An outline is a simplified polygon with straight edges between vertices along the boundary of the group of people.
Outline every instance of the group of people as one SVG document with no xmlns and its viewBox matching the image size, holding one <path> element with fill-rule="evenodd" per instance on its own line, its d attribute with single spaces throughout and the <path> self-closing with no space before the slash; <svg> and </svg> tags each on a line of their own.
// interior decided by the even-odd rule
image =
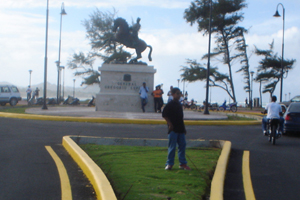
<svg viewBox="0 0 300 200">
<path fill-rule="evenodd" d="M 168 95 L 168 102 L 164 108 L 162 112 L 162 116 L 167 123 L 168 129 L 168 137 L 169 141 L 168 146 L 168 152 L 167 161 L 165 167 L 166 170 L 172 170 L 174 163 L 176 148 L 177 144 L 178 146 L 179 168 L 186 170 L 192 170 L 187 164 L 185 153 L 186 145 L 186 138 L 185 140 L 186 131 L 183 119 L 183 107 L 181 103 L 182 93 L 179 88 L 174 88 L 171 86 L 170 90 L 167 95 Z M 263 113 L 267 113 L 267 116 L 262 119 L 262 126 L 263 134 L 266 135 L 268 134 L 266 128 L 268 121 L 268 119 L 277 118 L 279 119 L 279 130 L 278 134 L 282 134 L 283 130 L 284 120 L 282 116 L 282 109 L 280 104 L 276 103 L 277 99 L 277 96 L 272 96 L 272 102 L 267 105 Z M 156 86 L 156 90 L 151 93 L 154 97 L 155 107 L 155 111 L 161 112 L 162 101 L 162 97 L 163 91 L 160 86 Z M 144 82 L 139 93 L 141 98 L 142 108 L 143 112 L 145 112 L 145 106 L 148 102 L 148 98 L 147 94 L 149 91 L 149 89 Z"/>
<path fill-rule="evenodd" d="M 154 111 L 160 113 L 161 111 L 161 109 L 164 104 L 162 95 L 164 94 L 163 90 L 162 90 L 160 85 L 158 85 L 154 91 L 150 94 L 154 97 Z M 141 100 L 141 107 L 143 112 L 145 112 L 145 106 L 147 105 L 148 101 L 148 96 L 149 88 L 147 87 L 145 82 L 143 82 L 143 84 L 140 88 L 139 92 Z"/>
<path fill-rule="evenodd" d="M 162 95 L 163 97 L 164 92 L 161 88 L 161 85 L 157 85 L 155 88 L 155 89 L 151 94 L 154 98 L 154 111 L 158 113 L 161 113 L 162 108 L 164 104 Z M 145 112 L 145 106 L 147 105 L 148 101 L 148 94 L 149 88 L 147 87 L 145 81 L 142 86 L 140 88 L 139 92 L 141 99 L 141 101 L 142 111 Z M 182 92 L 179 101 L 183 107 L 184 108 L 189 103 L 188 100 L 188 94 L 186 90 L 184 96 Z M 170 89 L 168 93 L 167 92 L 168 99 L 167 101 L 168 103 L 173 100 L 173 97 L 171 92 L 173 88 L 173 86 L 170 86 Z"/>
<path fill-rule="evenodd" d="M 38 87 L 37 86 L 34 92 L 33 90 L 33 96 L 32 94 L 32 90 L 30 86 L 31 85 L 29 85 L 26 91 L 27 95 L 27 101 L 28 101 L 32 98 L 36 98 L 34 97 L 38 98 L 39 96 L 39 91 L 40 91 Z"/>
</svg>

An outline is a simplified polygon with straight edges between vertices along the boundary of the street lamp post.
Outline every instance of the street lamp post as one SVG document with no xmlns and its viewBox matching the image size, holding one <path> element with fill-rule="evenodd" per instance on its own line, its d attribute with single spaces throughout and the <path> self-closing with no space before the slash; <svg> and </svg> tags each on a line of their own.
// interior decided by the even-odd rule
<svg viewBox="0 0 300 200">
<path fill-rule="evenodd" d="M 185 80 L 183 80 L 183 94 L 185 97 Z"/>
<path fill-rule="evenodd" d="M 63 69 L 63 84 L 62 97 L 64 100 L 64 92 L 65 78 L 65 67 L 63 66 L 60 67 Z"/>
<path fill-rule="evenodd" d="M 177 79 L 178 83 L 178 87 L 179 89 L 179 85 L 180 79 Z"/>
<path fill-rule="evenodd" d="M 75 98 L 75 83 L 76 79 L 73 79 L 73 98 Z"/>
<path fill-rule="evenodd" d="M 253 77 L 254 71 L 252 71 L 250 72 L 251 76 L 251 83 L 250 98 L 250 108 L 252 111 L 253 105 Z"/>
<path fill-rule="evenodd" d="M 57 84 L 57 102 L 59 105 L 61 96 L 60 87 L 60 70 L 61 72 L 60 62 L 61 46 L 61 39 L 62 23 L 62 16 L 68 14 L 65 11 L 64 7 L 64 3 L 62 3 L 61 10 L 60 16 L 61 14 L 60 23 L 60 29 L 59 46 L 59 50 L 58 61 L 56 62 L 57 66 L 58 73 Z"/>
<path fill-rule="evenodd" d="M 44 67 L 44 82 L 43 99 L 43 104 L 42 109 L 48 109 L 46 103 L 46 99 L 47 83 L 47 51 L 48 35 L 48 21 L 49 9 L 48 11 L 49 4 L 49 0 L 47 0 L 46 18 L 46 28 L 45 45 L 45 50 Z"/>
<path fill-rule="evenodd" d="M 31 76 L 32 70 L 29 70 L 29 85 L 31 88 Z"/>
<path fill-rule="evenodd" d="M 276 13 L 272 16 L 277 17 L 281 17 L 278 11 L 278 6 L 281 5 L 283 9 L 283 28 L 282 45 L 282 50 L 281 67 L 281 75 L 280 92 L 280 102 L 282 102 L 282 98 L 283 86 L 283 74 L 284 68 L 283 64 L 284 56 L 284 37 L 285 21 L 285 9 L 282 3 L 278 3 L 276 10 Z"/>
</svg>

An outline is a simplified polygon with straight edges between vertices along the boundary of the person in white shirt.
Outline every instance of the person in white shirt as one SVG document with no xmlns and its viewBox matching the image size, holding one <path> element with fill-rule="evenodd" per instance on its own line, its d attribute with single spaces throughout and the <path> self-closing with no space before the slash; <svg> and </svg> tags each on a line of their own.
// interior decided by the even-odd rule
<svg viewBox="0 0 300 200">
<path fill-rule="evenodd" d="M 31 98 L 32 89 L 30 87 L 30 85 L 29 85 L 26 91 L 27 95 L 27 100 L 28 102 Z"/>
<path fill-rule="evenodd" d="M 282 109 L 280 105 L 281 104 L 276 103 L 277 99 L 277 97 L 276 96 L 272 96 L 272 102 L 267 104 L 267 106 L 265 108 L 264 114 L 267 113 L 267 116 L 262 119 L 262 124 L 263 134 L 266 135 L 267 135 L 266 127 L 268 119 L 276 118 L 279 119 L 279 134 L 282 134 L 283 131 L 284 119 L 282 116 Z"/>
<path fill-rule="evenodd" d="M 139 92 L 141 100 L 141 107 L 144 113 L 145 111 L 145 106 L 147 105 L 148 101 L 148 94 L 147 94 L 149 90 L 149 88 L 147 87 L 145 82 L 143 82 L 143 86 L 141 86 Z"/>
<path fill-rule="evenodd" d="M 173 86 L 170 86 L 170 90 L 167 94 L 168 98 L 168 102 L 172 101 L 173 99 L 172 92 L 171 92 L 173 88 Z"/>
</svg>

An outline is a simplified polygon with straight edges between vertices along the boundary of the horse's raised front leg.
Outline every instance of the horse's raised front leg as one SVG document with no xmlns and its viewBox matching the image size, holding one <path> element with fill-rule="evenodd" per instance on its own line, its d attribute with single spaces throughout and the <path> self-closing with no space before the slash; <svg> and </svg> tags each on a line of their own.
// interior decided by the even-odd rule
<svg viewBox="0 0 300 200">
<path fill-rule="evenodd" d="M 142 52 L 139 52 L 136 50 L 137 57 L 134 58 L 129 61 L 129 63 L 137 63 L 138 61 L 138 59 L 142 58 L 141 53 Z"/>
</svg>

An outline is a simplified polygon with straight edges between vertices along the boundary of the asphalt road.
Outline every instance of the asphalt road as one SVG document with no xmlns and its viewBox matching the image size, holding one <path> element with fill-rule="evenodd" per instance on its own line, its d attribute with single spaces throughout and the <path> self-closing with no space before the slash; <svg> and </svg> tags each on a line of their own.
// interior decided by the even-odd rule
<svg viewBox="0 0 300 200">
<path fill-rule="evenodd" d="M 119 124 L 101 124 L 66 122 L 41 121 L 17 119 L 12 119 L 0 118 L 0 181 L 0 199 L 11 200 L 19 199 L 23 200 L 36 199 L 61 199 L 59 176 L 54 161 L 46 150 L 45 146 L 51 146 L 61 159 L 66 167 L 69 175 L 72 188 L 73 199 L 95 199 L 93 192 L 87 181 L 81 171 L 66 152 L 60 144 L 64 135 L 78 135 L 112 137 L 145 138 L 167 138 L 166 125 L 141 125 Z M 245 200 L 244 195 L 242 177 L 242 157 L 244 149 L 250 151 L 250 168 L 254 192 L 257 200 L 277 200 L 285 199 L 294 200 L 299 199 L 300 193 L 300 178 L 299 171 L 300 161 L 299 157 L 300 145 L 300 137 L 296 136 L 285 136 L 279 139 L 275 147 L 268 142 L 266 137 L 262 135 L 260 126 L 187 126 L 187 139 L 217 139 L 228 140 L 232 142 L 232 151 L 228 167 L 224 193 L 225 200 Z M 162 160 L 162 171 L 165 164 Z"/>
</svg>

